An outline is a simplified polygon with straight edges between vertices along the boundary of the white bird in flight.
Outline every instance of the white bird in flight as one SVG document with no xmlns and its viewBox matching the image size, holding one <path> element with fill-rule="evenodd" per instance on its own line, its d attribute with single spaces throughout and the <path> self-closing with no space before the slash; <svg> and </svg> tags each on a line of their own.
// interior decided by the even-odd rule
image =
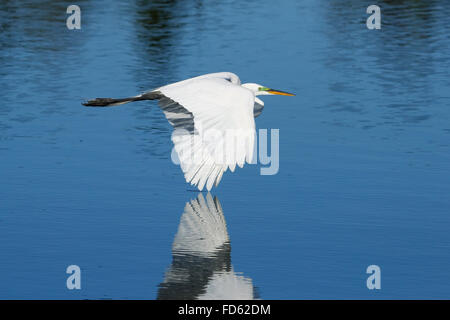
<svg viewBox="0 0 450 320">
<path fill-rule="evenodd" d="M 136 101 L 147 100 L 159 100 L 159 104 L 169 122 L 175 128 L 172 138 L 186 181 L 198 187 L 200 191 L 205 187 L 209 191 L 214 186 L 218 185 L 224 172 L 230 169 L 233 173 L 237 165 L 242 168 L 245 162 L 252 162 L 255 143 L 255 118 L 261 114 L 264 104 L 257 96 L 262 95 L 277 95 L 294 96 L 294 94 L 272 89 L 253 83 L 246 83 L 242 84 L 238 76 L 229 72 L 221 72 L 203 75 L 163 86 L 143 93 L 134 97 L 122 98 L 98 98 L 86 101 L 83 105 L 91 107 L 105 107 L 116 106 Z"/>
</svg>

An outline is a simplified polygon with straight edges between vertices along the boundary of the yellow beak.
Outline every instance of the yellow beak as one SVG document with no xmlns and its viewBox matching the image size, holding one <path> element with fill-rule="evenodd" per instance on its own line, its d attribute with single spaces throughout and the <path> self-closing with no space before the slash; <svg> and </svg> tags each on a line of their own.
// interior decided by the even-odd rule
<svg viewBox="0 0 450 320">
<path fill-rule="evenodd" d="M 281 95 L 288 96 L 295 96 L 295 94 L 290 93 L 278 90 L 270 89 L 266 91 L 270 93 L 271 94 Z"/>
</svg>

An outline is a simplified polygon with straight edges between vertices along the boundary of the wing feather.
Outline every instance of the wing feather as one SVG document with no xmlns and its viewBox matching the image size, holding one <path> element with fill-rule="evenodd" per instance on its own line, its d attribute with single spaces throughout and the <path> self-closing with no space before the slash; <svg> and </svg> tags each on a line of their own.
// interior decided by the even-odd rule
<svg viewBox="0 0 450 320">
<path fill-rule="evenodd" d="M 172 138 L 186 181 L 196 186 L 201 190 L 205 187 L 209 191 L 214 185 L 218 185 L 224 172 L 229 169 L 233 172 L 237 164 L 241 169 L 246 161 L 250 162 L 253 156 L 255 137 L 254 111 L 255 97 L 251 91 L 223 77 L 211 76 L 213 77 L 200 77 L 158 88 L 163 96 L 160 100 L 160 105 L 166 117 L 175 129 Z"/>
</svg>

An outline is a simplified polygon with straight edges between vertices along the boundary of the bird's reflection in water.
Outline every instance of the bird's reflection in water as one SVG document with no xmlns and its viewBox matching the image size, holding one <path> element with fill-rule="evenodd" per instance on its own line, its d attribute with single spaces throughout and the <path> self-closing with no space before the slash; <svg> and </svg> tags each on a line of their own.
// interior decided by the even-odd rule
<svg viewBox="0 0 450 320">
<path fill-rule="evenodd" d="M 164 281 L 159 286 L 158 299 L 255 299 L 255 291 L 251 279 L 235 272 L 231 264 L 231 247 L 222 208 L 217 197 L 213 198 L 209 192 L 206 196 L 206 200 L 200 192 L 197 198 L 186 204 L 172 248 L 173 259 L 170 268 L 166 273 Z"/>
</svg>

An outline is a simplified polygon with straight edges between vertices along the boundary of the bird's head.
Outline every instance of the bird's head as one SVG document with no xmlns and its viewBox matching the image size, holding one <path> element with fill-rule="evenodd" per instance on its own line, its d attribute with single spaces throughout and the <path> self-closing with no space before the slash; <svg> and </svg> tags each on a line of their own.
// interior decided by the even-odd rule
<svg viewBox="0 0 450 320">
<path fill-rule="evenodd" d="M 273 89 L 254 83 L 244 83 L 246 84 L 242 84 L 242 86 L 254 92 L 255 96 L 260 95 L 278 95 L 291 96 L 295 96 L 295 94 Z"/>
</svg>

